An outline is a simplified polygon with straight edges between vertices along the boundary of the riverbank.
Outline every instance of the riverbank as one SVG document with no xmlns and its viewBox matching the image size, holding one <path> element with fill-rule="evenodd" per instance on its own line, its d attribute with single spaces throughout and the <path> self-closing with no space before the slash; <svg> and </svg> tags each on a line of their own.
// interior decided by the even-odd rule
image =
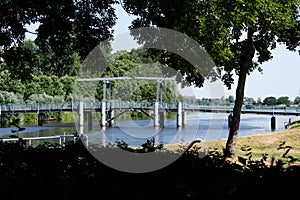
<svg viewBox="0 0 300 200">
<path fill-rule="evenodd" d="M 236 157 L 248 157 L 246 154 L 251 152 L 252 158 L 253 160 L 257 160 L 261 159 L 264 154 L 268 154 L 268 160 L 271 161 L 272 157 L 276 160 L 282 159 L 285 160 L 289 156 L 300 160 L 300 128 L 299 126 L 296 128 L 279 131 L 262 133 L 249 136 L 242 136 L 238 137 L 236 153 Z M 215 149 L 222 152 L 225 147 L 227 139 L 218 139 L 220 140 L 203 141 L 200 143 L 196 143 L 193 147 L 199 151 L 209 150 Z M 183 148 L 187 146 L 187 143 L 167 145 L 163 146 L 169 150 L 175 150 L 179 148 Z M 289 149 L 290 149 L 284 158 L 283 155 Z M 282 145 L 282 149 L 278 149 L 280 145 Z"/>
</svg>

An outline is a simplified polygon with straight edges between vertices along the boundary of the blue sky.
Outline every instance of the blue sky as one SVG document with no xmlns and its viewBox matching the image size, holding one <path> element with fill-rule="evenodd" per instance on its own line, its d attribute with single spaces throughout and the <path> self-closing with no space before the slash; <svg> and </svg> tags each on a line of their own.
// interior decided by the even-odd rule
<svg viewBox="0 0 300 200">
<path fill-rule="evenodd" d="M 262 65 L 263 71 L 262 73 L 255 71 L 251 73 L 247 80 L 246 85 L 245 96 L 250 97 L 263 99 L 269 96 L 274 96 L 277 98 L 281 96 L 289 96 L 292 101 L 296 96 L 300 96 L 300 55 L 296 52 L 292 52 L 285 50 L 284 46 L 278 46 L 273 53 L 273 59 L 267 62 Z M 118 18 L 116 26 L 114 28 L 116 37 L 120 36 L 123 33 L 128 31 L 128 27 L 134 18 L 134 17 L 129 15 L 122 9 L 120 5 L 117 5 L 116 8 Z M 204 88 L 198 89 L 193 89 L 193 93 L 199 98 L 206 97 L 212 97 L 208 90 L 206 86 Z M 225 97 L 235 94 L 235 89 L 236 85 L 234 85 L 231 90 L 227 90 L 225 87 L 221 86 Z M 37 26 L 32 26 L 33 31 Z M 28 35 L 28 39 L 32 37 L 31 35 Z M 221 83 L 216 87 L 220 87 Z"/>
</svg>

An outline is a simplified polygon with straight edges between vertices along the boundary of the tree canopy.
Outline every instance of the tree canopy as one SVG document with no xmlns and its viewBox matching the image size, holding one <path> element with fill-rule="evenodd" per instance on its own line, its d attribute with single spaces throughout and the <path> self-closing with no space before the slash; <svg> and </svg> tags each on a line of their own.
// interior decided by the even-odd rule
<svg viewBox="0 0 300 200">
<path fill-rule="evenodd" d="M 219 0 L 202 1 L 160 0 L 147 0 L 143 1 L 137 0 L 123 0 L 123 4 L 126 11 L 139 17 L 132 24 L 131 28 L 152 26 L 169 28 L 186 34 L 201 44 L 213 59 L 221 75 L 225 85 L 230 89 L 234 81 L 233 74 L 236 73 L 239 78 L 236 91 L 235 105 L 233 111 L 233 117 L 228 138 L 226 145 L 225 156 L 234 158 L 240 120 L 240 115 L 243 102 L 246 79 L 250 72 L 256 69 L 261 70 L 261 64 L 273 58 L 271 52 L 279 44 L 285 44 L 289 50 L 295 50 L 300 43 L 300 35 L 299 0 L 289 0 L 285 1 L 277 0 L 253 0 L 249 1 L 243 0 L 236 1 L 230 0 L 219 1 Z M 180 69 L 184 73 L 191 73 L 198 77 L 191 66 L 187 68 L 175 64 L 176 69 Z M 194 81 L 196 85 L 201 86 L 201 82 Z"/>
<path fill-rule="evenodd" d="M 116 17 L 113 5 L 119 2 L 115 0 L 97 1 L 93 1 L 75 0 L 77 1 L 67 0 L 62 1 L 50 0 L 40 1 L 36 0 L 30 1 L 10 0 L 0 1 L 0 46 L 4 51 L 9 49 L 13 46 L 17 46 L 20 42 L 24 41 L 26 32 L 30 32 L 25 26 L 36 23 L 40 25 L 34 34 L 38 35 L 35 42 L 43 51 L 47 52 L 50 50 L 58 56 L 64 56 L 68 55 L 70 51 L 78 53 L 82 59 L 100 42 L 112 36 L 113 31 L 112 28 L 115 25 Z"/>
</svg>

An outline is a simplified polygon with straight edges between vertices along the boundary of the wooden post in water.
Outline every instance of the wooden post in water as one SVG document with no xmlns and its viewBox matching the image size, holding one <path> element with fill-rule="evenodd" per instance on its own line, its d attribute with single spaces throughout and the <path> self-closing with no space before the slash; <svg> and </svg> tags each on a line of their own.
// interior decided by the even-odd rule
<svg viewBox="0 0 300 200">
<path fill-rule="evenodd" d="M 84 113 L 83 102 L 79 102 L 78 111 L 78 122 L 79 130 L 78 134 L 80 135 L 83 134 L 84 130 Z"/>
<path fill-rule="evenodd" d="M 233 116 L 231 112 L 228 117 L 228 128 L 230 128 L 233 118 Z"/>
<path fill-rule="evenodd" d="M 271 117 L 271 130 L 274 131 L 275 131 L 276 127 L 276 119 L 274 115 Z"/>
<path fill-rule="evenodd" d="M 106 112 L 105 114 L 106 110 L 106 103 L 107 102 L 103 101 L 101 103 L 101 122 L 100 123 L 101 127 L 105 127 L 106 125 Z"/>
<path fill-rule="evenodd" d="M 182 127 L 182 102 L 178 102 L 177 105 L 177 127 Z"/>
<path fill-rule="evenodd" d="M 159 102 L 155 102 L 153 103 L 154 115 L 154 127 L 158 127 L 159 125 L 159 115 L 158 110 L 159 106 Z"/>
</svg>

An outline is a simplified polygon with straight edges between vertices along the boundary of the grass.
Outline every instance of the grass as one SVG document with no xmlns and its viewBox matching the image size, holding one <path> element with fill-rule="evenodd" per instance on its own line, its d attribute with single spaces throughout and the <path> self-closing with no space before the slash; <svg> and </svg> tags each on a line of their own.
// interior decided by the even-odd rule
<svg viewBox="0 0 300 200">
<path fill-rule="evenodd" d="M 236 157 L 242 157 L 247 158 L 246 153 L 248 152 L 242 150 L 243 147 L 251 148 L 250 152 L 252 153 L 252 159 L 257 160 L 261 159 L 264 154 L 268 154 L 268 160 L 271 161 L 272 157 L 276 160 L 283 160 L 287 159 L 287 156 L 291 156 L 299 160 L 300 160 L 300 126 L 296 126 L 295 128 L 279 131 L 263 133 L 250 136 L 242 136 L 238 137 L 236 153 Z M 194 145 L 195 149 L 205 150 L 212 149 L 216 149 L 222 152 L 225 147 L 226 139 L 218 139 L 220 140 L 207 141 L 203 141 Z M 181 144 L 171 145 L 165 145 L 165 149 L 166 148 L 170 150 L 174 150 L 177 148 L 182 148 L 186 146 L 186 142 Z M 283 157 L 283 154 L 288 150 L 286 149 L 290 149 L 286 157 Z M 285 142 L 283 146 L 284 148 L 278 149 L 279 145 L 283 143 Z"/>
</svg>

